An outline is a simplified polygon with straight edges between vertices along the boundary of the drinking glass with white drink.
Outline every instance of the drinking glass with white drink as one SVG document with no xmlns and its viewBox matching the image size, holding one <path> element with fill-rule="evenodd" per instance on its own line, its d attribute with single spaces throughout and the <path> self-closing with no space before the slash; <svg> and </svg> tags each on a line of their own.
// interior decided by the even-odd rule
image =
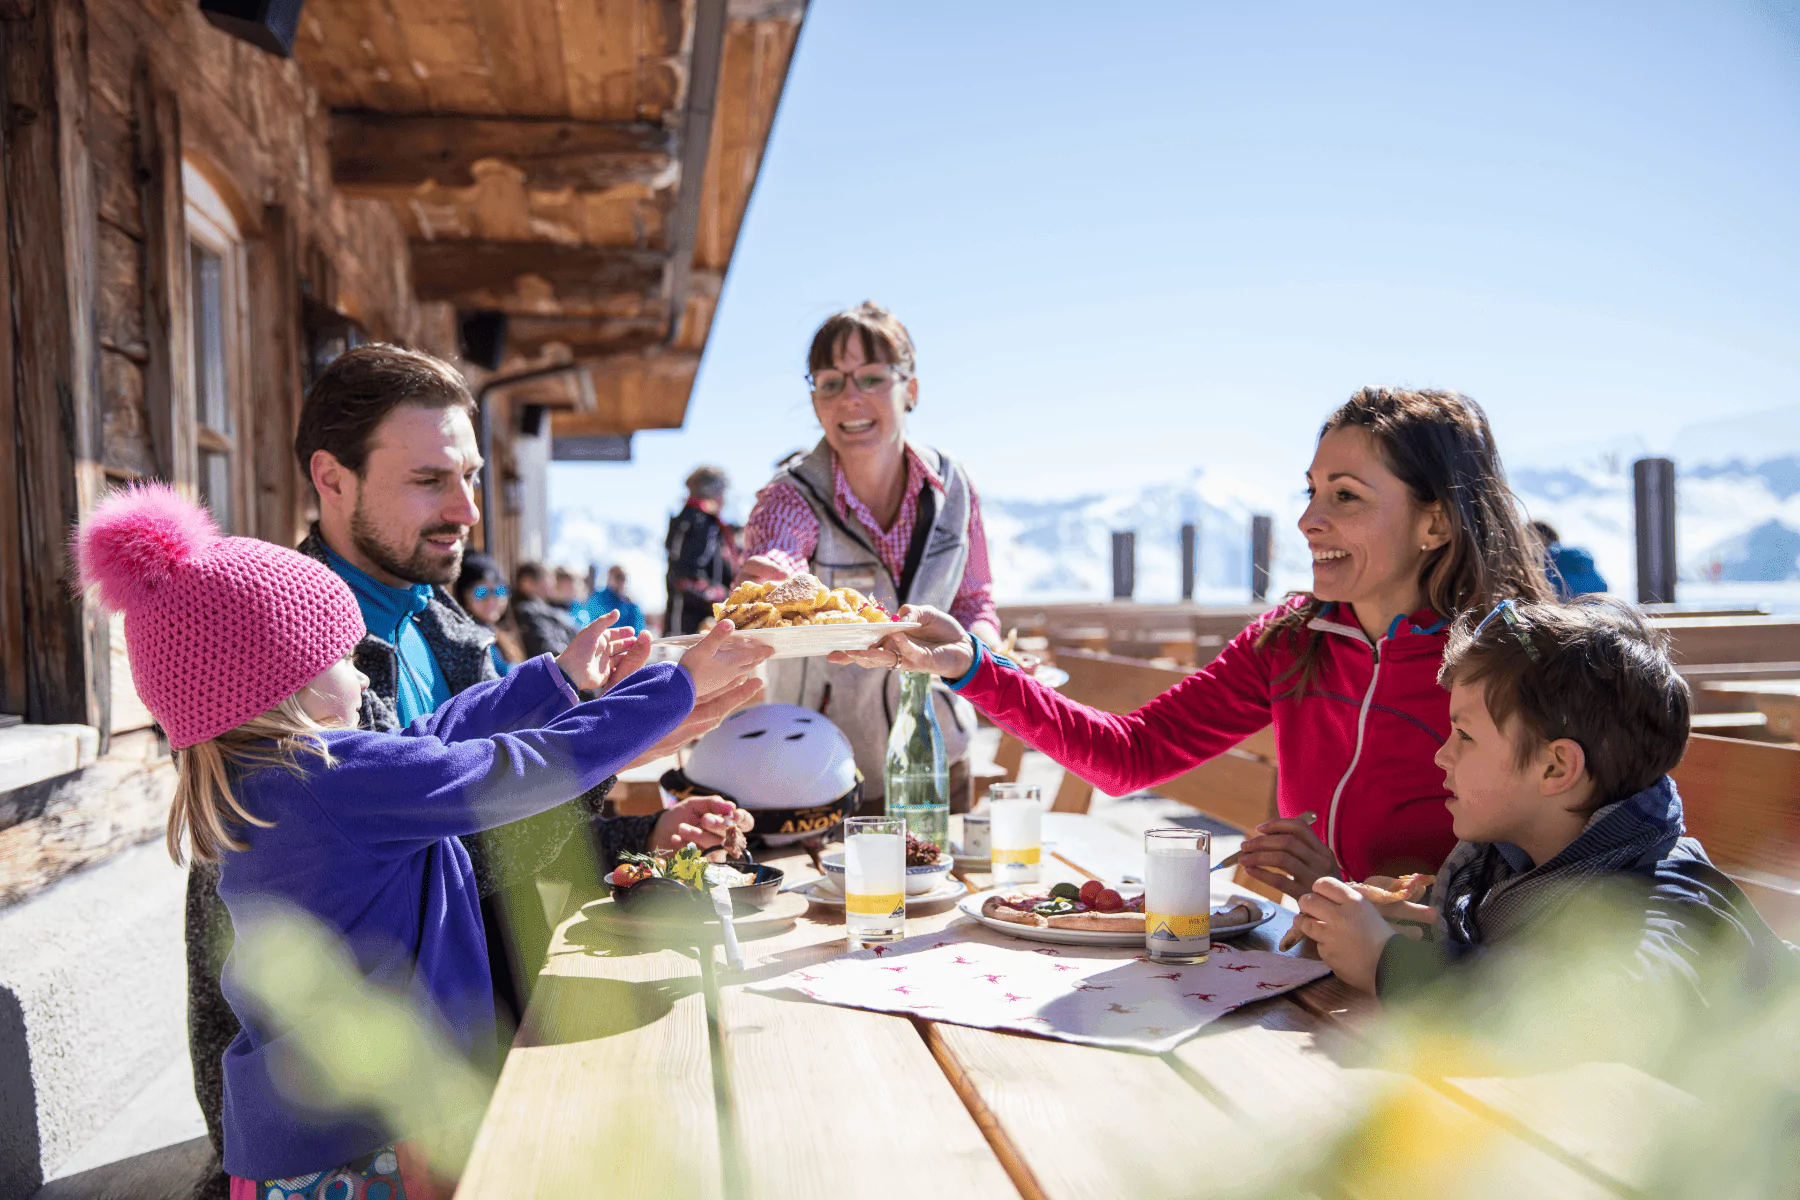
<svg viewBox="0 0 1800 1200">
<path fill-rule="evenodd" d="M 992 878 L 994 883 L 1001 886 L 1035 882 L 1039 879 L 1041 853 L 1042 791 L 1037 786 L 1008 785 L 1004 794 L 997 785 L 989 794 Z"/>
<path fill-rule="evenodd" d="M 903 817 L 852 817 L 845 821 L 844 884 L 848 935 L 853 948 L 896 941 L 904 937 L 905 847 L 906 823 Z"/>
<path fill-rule="evenodd" d="M 1185 964 L 1205 962 L 1210 953 L 1211 880 L 1210 871 L 1210 835 L 1204 831 L 1182 828 L 1149 829 L 1145 834 L 1145 934 L 1147 956 L 1158 962 Z"/>
</svg>

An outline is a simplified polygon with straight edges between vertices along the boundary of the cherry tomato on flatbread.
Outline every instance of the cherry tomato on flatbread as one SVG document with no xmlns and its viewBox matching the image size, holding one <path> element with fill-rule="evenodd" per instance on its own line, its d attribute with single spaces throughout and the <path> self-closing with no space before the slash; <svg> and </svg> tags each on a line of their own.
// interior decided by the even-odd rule
<svg viewBox="0 0 1800 1200">
<path fill-rule="evenodd" d="M 1142 912 L 1146 909 L 1144 895 L 1140 894 L 1126 899 L 1126 910 L 1136 912 Z"/>
<path fill-rule="evenodd" d="M 1117 891 L 1110 888 L 1103 888 L 1098 894 L 1092 906 L 1100 912 L 1114 912 L 1121 911 L 1124 907 L 1124 900 Z"/>
<path fill-rule="evenodd" d="M 1097 899 L 1104 889 L 1104 885 L 1097 880 L 1088 880 L 1080 887 L 1079 900 L 1091 908 L 1096 906 Z"/>
</svg>

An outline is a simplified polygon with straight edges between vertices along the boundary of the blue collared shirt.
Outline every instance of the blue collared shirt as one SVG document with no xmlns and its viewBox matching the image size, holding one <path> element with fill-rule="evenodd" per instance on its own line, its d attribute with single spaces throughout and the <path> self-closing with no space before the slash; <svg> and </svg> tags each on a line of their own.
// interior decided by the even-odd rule
<svg viewBox="0 0 1800 1200">
<path fill-rule="evenodd" d="M 450 698 L 450 691 L 441 669 L 415 619 L 430 603 L 433 588 L 422 583 L 399 589 L 380 582 L 326 547 L 327 564 L 349 585 L 359 605 L 368 633 L 393 645 L 397 655 L 396 715 L 402 726 L 431 713 Z"/>
</svg>

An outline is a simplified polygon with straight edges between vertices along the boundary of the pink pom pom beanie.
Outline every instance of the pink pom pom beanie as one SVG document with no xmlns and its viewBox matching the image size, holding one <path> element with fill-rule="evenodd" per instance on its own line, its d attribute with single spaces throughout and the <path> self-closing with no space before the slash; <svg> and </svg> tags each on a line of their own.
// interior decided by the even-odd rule
<svg viewBox="0 0 1800 1200">
<path fill-rule="evenodd" d="M 77 530 L 74 547 L 83 586 L 97 586 L 102 604 L 124 614 L 125 635 L 137 692 L 178 750 L 218 736 L 266 712 L 316 678 L 356 645 L 366 632 L 360 610 L 348 585 L 326 566 L 295 551 L 259 539 L 221 536 L 208 513 L 162 483 L 133 486 L 106 499 Z"/>
</svg>

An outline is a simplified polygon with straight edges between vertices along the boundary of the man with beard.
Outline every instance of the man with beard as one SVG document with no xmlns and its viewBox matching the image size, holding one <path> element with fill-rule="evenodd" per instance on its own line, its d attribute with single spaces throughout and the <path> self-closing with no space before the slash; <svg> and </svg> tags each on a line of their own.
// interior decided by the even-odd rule
<svg viewBox="0 0 1800 1200">
<path fill-rule="evenodd" d="M 388 345 L 368 345 L 336 358 L 305 396 L 295 453 L 319 496 L 320 517 L 298 550 L 326 564 L 349 584 L 362 610 L 367 633 L 353 652 L 355 666 L 369 679 L 359 723 L 365 729 L 392 730 L 405 726 L 471 686 L 498 677 L 489 649 L 494 634 L 461 609 L 448 591 L 460 572 L 464 540 L 481 515 L 475 502 L 482 460 L 473 422 L 474 402 L 456 369 L 428 355 Z M 504 1025 L 517 1022 L 547 951 L 553 913 L 570 892 L 569 882 L 612 870 L 619 852 L 718 843 L 731 823 L 748 829 L 749 819 L 726 801 L 687 802 L 654 816 L 603 818 L 598 814 L 611 781 L 534 818 L 465 839 L 479 886 L 496 1006 Z M 219 992 L 219 972 L 233 939 L 229 919 L 216 891 L 218 868 L 197 863 L 190 870 L 187 910 L 190 1045 L 197 1093 L 215 1148 L 219 1148 L 223 1052 L 237 1032 L 237 1021 Z M 708 730 L 761 689 L 754 680 L 699 700 L 690 719 L 640 761 L 662 756 Z M 595 686 L 582 664 L 559 655 L 558 664 L 576 688 Z"/>
</svg>

